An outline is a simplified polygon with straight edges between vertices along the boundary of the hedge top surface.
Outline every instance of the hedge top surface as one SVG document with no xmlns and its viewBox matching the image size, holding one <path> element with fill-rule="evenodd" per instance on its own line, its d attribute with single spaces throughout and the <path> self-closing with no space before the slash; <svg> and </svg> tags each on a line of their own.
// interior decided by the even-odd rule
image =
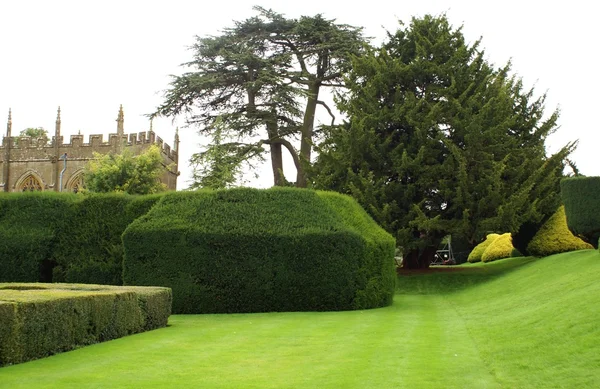
<svg viewBox="0 0 600 389">
<path fill-rule="evenodd" d="M 345 202 L 346 214 L 342 216 L 331 200 L 334 196 L 345 197 L 339 194 L 294 188 L 272 188 L 268 189 L 237 188 L 224 190 L 202 190 L 191 192 L 174 192 L 166 194 L 149 213 L 135 221 L 128 229 L 134 229 L 139 232 L 157 230 L 181 230 L 212 234 L 269 235 L 292 235 L 331 232 L 353 232 L 363 235 L 377 235 L 382 237 L 388 235 L 349 197 Z"/>
<path fill-rule="evenodd" d="M 161 287 L 114 286 L 104 285 L 82 284 L 68 284 L 22 283 L 0 283 L 0 303 L 5 302 L 38 302 L 58 299 L 63 298 L 71 298 L 75 296 L 88 296 L 102 294 L 117 294 L 134 292 L 140 294 L 152 294 L 154 293 L 167 291 L 171 288 Z"/>
</svg>

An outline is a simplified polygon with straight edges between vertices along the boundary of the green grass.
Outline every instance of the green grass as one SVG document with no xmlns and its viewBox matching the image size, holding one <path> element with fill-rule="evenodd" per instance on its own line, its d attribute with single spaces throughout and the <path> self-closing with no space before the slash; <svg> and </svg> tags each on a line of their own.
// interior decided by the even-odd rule
<svg viewBox="0 0 600 389">
<path fill-rule="evenodd" d="M 453 271 L 400 277 L 400 287 L 392 307 L 365 311 L 171 316 L 169 327 L 87 347 L 41 360 L 0 368 L 0 388 L 153 387 L 256 388 L 600 388 L 600 253 L 588 250 L 538 259 L 516 258 L 487 264 L 456 267 Z"/>
</svg>

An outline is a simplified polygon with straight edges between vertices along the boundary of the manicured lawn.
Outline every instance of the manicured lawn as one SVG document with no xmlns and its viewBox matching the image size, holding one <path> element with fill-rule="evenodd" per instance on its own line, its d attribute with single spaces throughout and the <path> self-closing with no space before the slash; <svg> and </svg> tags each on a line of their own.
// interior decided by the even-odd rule
<svg viewBox="0 0 600 389">
<path fill-rule="evenodd" d="M 169 327 L 100 344 L 24 364 L 0 368 L 0 388 L 153 387 L 252 388 L 569 388 L 600 387 L 600 254 L 590 250 L 538 259 L 513 259 L 479 266 L 468 265 L 449 272 L 399 277 L 400 287 L 393 306 L 375 310 L 348 312 L 171 316 Z"/>
</svg>

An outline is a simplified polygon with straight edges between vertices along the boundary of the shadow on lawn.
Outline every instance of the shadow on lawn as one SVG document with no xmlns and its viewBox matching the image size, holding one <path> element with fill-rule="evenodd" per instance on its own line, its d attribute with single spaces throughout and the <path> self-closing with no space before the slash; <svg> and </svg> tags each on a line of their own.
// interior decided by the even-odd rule
<svg viewBox="0 0 600 389">
<path fill-rule="evenodd" d="M 476 264 L 465 264 L 457 266 L 436 266 L 428 269 L 415 271 L 399 269 L 398 273 L 397 294 L 435 294 L 455 292 L 475 285 L 483 283 L 502 276 L 521 267 L 526 266 L 539 259 L 534 257 L 520 257 L 516 258 L 510 258 L 485 264 L 480 263 Z"/>
</svg>

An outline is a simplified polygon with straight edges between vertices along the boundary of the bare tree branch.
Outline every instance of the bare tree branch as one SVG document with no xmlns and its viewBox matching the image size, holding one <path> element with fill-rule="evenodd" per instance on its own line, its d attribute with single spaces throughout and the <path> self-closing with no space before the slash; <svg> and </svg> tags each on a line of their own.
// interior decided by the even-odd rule
<svg viewBox="0 0 600 389">
<path fill-rule="evenodd" d="M 320 100 L 317 100 L 317 104 L 318 104 L 324 107 L 332 118 L 331 126 L 333 126 L 335 123 L 335 116 L 334 116 L 332 111 L 328 105 L 324 102 Z"/>
<path fill-rule="evenodd" d="M 274 139 L 262 140 L 258 143 L 269 144 L 280 144 L 284 146 L 289 152 L 292 158 L 294 163 L 297 170 L 301 170 L 301 166 L 300 161 L 297 150 L 296 150 L 290 142 L 285 139 L 280 138 L 276 138 Z"/>
</svg>

